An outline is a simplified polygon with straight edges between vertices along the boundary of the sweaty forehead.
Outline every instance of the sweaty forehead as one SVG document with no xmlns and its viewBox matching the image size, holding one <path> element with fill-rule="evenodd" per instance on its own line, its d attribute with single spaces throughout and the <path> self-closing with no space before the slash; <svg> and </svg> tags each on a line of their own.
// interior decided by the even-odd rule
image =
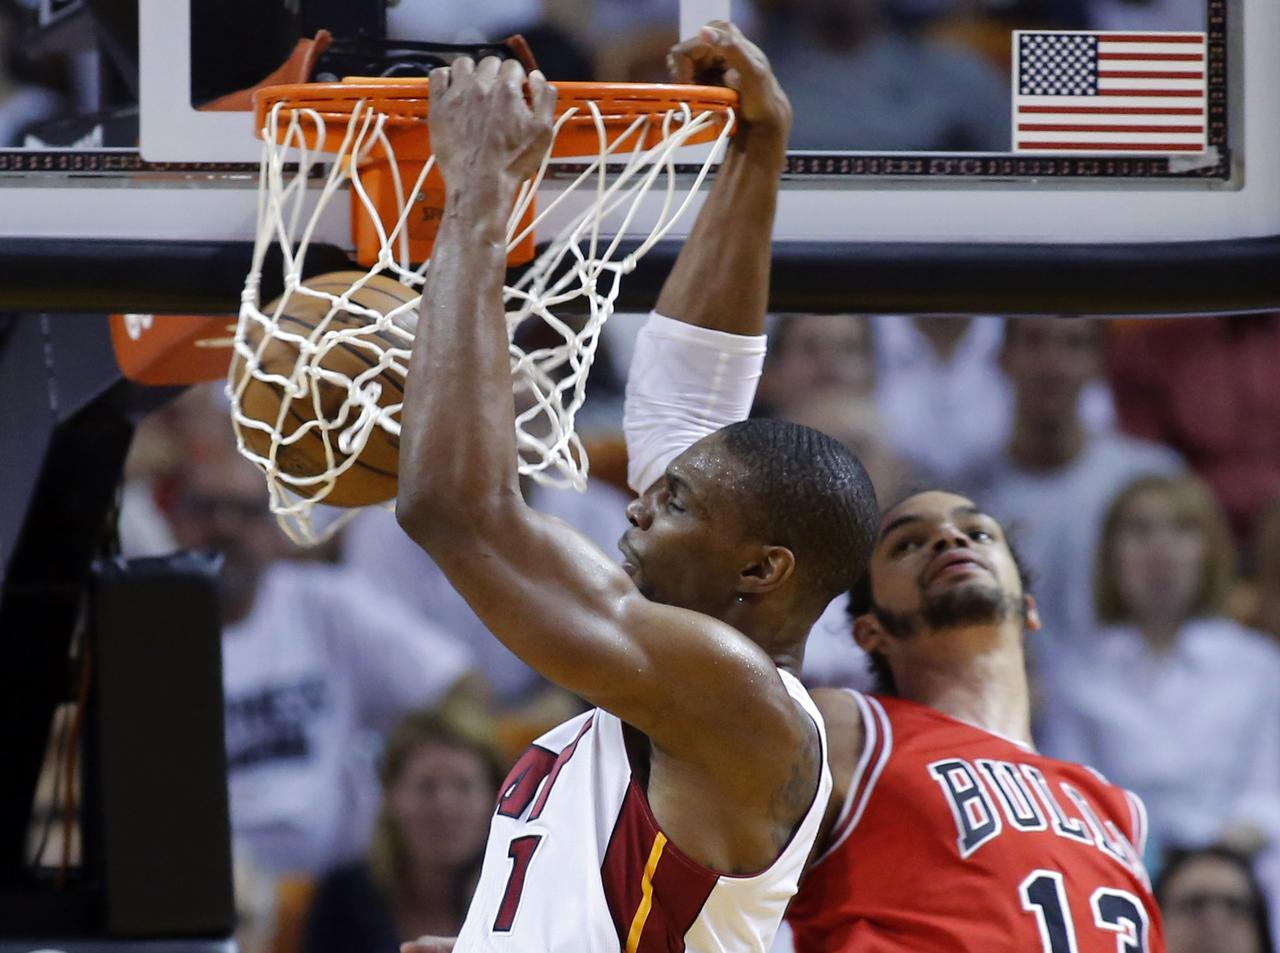
<svg viewBox="0 0 1280 953">
<path fill-rule="evenodd" d="M 717 434 L 712 434 L 698 441 L 673 460 L 666 469 L 667 478 L 676 480 L 695 490 L 706 492 L 722 488 L 733 490 L 736 483 L 744 477 L 743 469 Z"/>
</svg>

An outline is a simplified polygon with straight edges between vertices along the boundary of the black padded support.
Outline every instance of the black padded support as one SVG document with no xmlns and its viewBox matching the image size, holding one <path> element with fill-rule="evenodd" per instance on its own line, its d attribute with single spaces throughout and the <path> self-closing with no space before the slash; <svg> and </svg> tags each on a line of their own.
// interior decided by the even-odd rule
<svg viewBox="0 0 1280 953">
<path fill-rule="evenodd" d="M 193 552 L 165 558 L 109 561 L 95 566 L 92 611 L 96 705 L 95 716 L 101 867 L 105 889 L 105 935 L 139 937 L 229 936 L 235 925 L 223 721 L 220 628 L 215 559 Z"/>
<path fill-rule="evenodd" d="M 774 247 L 770 306 L 773 311 L 1133 315 L 1219 313 L 1280 308 L 1280 236 L 1207 242 L 1079 245 L 776 242 Z M 115 242 L 30 239 L 0 246 L 0 309 L 60 311 L 72 310 L 227 313 L 236 311 L 251 252 L 250 243 Z M 619 307 L 627 311 L 651 308 L 681 246 L 678 242 L 660 242 L 623 281 Z M 347 257 L 336 247 L 320 245 L 308 252 L 307 275 L 350 267 Z M 281 287 L 278 266 L 264 273 L 263 299 L 273 297 Z"/>
<path fill-rule="evenodd" d="M 126 413 L 128 391 L 113 360 L 106 322 L 100 316 L 84 319 L 30 316 L 8 320 L 0 343 L 0 438 L 0 485 L 5 492 L 0 504 L 0 729 L 4 759 L 0 777 L 0 888 L 26 881 L 25 854 L 28 818 L 53 710 L 67 696 L 70 683 L 68 652 L 92 558 L 99 552 L 109 531 L 108 518 L 132 432 Z M 12 921 L 0 915 L 0 929 Z"/>
<path fill-rule="evenodd" d="M 1158 315 L 1163 314 L 1207 314 L 1280 308 L 1280 236 L 1255 239 L 1169 244 L 1065 245 L 872 243 L 840 244 L 809 242 L 775 242 L 771 275 L 770 308 L 774 311 L 905 313 Z M 623 282 L 619 308 L 642 309 L 652 305 L 679 247 L 665 242 L 649 253 Z"/>
<path fill-rule="evenodd" d="M 252 242 L 214 242 L 108 241 L 63 239 L 31 239 L 0 242 L 0 310 L 30 312 L 238 313 L 241 290 L 251 261 Z M 343 252 L 333 246 L 317 244 L 307 252 L 306 275 L 350 268 L 352 264 Z M 277 296 L 283 287 L 279 256 L 268 256 L 263 273 L 263 301 Z"/>
</svg>

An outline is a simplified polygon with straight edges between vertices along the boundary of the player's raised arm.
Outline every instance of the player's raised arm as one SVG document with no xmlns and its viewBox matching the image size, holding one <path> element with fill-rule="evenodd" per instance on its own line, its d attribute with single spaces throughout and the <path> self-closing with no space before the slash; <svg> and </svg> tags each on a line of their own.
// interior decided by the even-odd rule
<svg viewBox="0 0 1280 953">
<path fill-rule="evenodd" d="M 761 51 L 732 24 L 717 20 L 701 29 L 698 36 L 675 46 L 668 57 L 675 81 L 728 86 L 739 93 L 738 124 L 708 196 L 660 294 L 656 308 L 659 314 L 693 325 L 743 335 L 761 335 L 768 301 L 771 242 L 779 180 L 786 158 L 786 148 L 792 120 L 791 107 Z"/>
<path fill-rule="evenodd" d="M 735 740 L 754 751 L 797 750 L 814 729 L 787 693 L 768 654 L 730 625 L 710 616 L 794 583 L 795 556 L 783 546 L 750 543 L 735 533 L 681 549 L 689 565 L 668 570 L 689 575 L 680 603 L 704 612 L 658 604 L 643 597 L 629 574 L 566 525 L 526 508 L 519 491 L 508 351 L 501 295 L 505 256 L 503 224 L 521 179 L 533 172 L 550 136 L 554 91 L 537 72 L 529 77 L 526 103 L 523 71 L 517 63 L 460 61 L 431 75 L 431 136 L 447 187 L 447 203 L 436 242 L 406 389 L 402 425 L 398 517 L 409 535 L 427 550 L 490 629 L 526 662 L 550 679 L 631 722 L 674 756 L 718 762 Z M 664 495 L 636 505 L 632 521 L 653 527 L 659 510 L 689 514 L 688 533 L 709 532 L 726 459 L 712 451 L 690 459 Z M 795 765 L 773 767 L 747 753 L 754 770 L 783 773 Z M 768 785 L 742 771 L 742 781 L 767 790 Z M 721 567 L 717 576 L 709 573 L 708 558 Z"/>
<path fill-rule="evenodd" d="M 624 425 L 627 442 L 629 484 L 639 493 L 648 489 L 677 455 L 708 434 L 749 416 L 764 359 L 771 239 L 779 183 L 791 121 L 791 108 L 761 52 L 731 24 L 713 21 L 694 38 L 674 46 L 670 56 L 671 76 L 678 81 L 729 85 L 739 92 L 736 131 L 689 239 L 682 248 L 653 313 L 639 333 L 628 378 Z"/>
</svg>

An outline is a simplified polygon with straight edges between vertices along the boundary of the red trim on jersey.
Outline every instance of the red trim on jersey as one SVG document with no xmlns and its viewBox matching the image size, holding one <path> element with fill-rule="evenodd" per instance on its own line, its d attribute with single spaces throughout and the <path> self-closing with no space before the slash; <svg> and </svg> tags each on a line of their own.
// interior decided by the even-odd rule
<svg viewBox="0 0 1280 953">
<path fill-rule="evenodd" d="M 855 767 L 851 777 L 845 803 L 830 836 L 830 847 L 818 858 L 819 862 L 838 848 L 853 830 L 892 751 L 892 728 L 882 706 L 874 699 L 857 692 L 849 691 L 859 706 L 863 721 L 865 736 L 863 753 Z"/>
<path fill-rule="evenodd" d="M 1145 855 L 1148 832 L 1147 812 L 1145 804 L 1137 794 L 1127 789 L 1122 789 L 1130 811 L 1131 822 L 1130 841 L 1140 858 Z"/>
<path fill-rule="evenodd" d="M 619 949 L 624 949 L 642 899 L 642 883 L 644 872 L 660 830 L 649 808 L 643 791 L 636 780 L 632 778 L 612 832 L 601 869 L 601 878 L 607 903 L 619 938 Z M 695 921 L 720 876 L 687 858 L 669 841 L 663 849 L 651 881 L 651 904 L 644 922 L 637 953 L 683 951 L 685 935 Z"/>
</svg>

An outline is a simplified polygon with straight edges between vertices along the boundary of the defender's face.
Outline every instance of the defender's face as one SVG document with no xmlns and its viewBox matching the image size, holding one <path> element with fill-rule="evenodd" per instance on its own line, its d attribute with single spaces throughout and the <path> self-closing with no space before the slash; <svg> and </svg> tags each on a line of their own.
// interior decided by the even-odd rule
<svg viewBox="0 0 1280 953">
<path fill-rule="evenodd" d="M 618 543 L 624 558 L 623 566 L 642 594 L 655 601 L 716 615 L 734 596 L 742 560 L 742 529 L 735 499 L 735 488 L 745 488 L 745 475 L 715 435 L 702 439 L 670 464 L 662 478 L 626 508 L 631 526 Z"/>
<path fill-rule="evenodd" d="M 964 496 L 942 492 L 930 492 L 914 495 L 884 515 L 870 566 L 872 591 L 876 604 L 889 613 L 906 617 L 921 617 L 931 606 L 974 597 L 1022 600 L 1023 594 L 1019 573 L 1001 525 Z"/>
</svg>

